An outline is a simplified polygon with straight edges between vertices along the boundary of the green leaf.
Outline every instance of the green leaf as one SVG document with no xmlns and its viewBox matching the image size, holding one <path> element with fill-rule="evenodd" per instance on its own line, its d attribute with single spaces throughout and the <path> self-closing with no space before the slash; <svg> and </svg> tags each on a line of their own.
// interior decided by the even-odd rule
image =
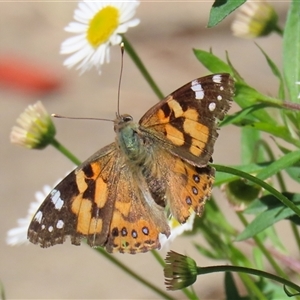
<svg viewBox="0 0 300 300">
<path fill-rule="evenodd" d="M 256 177 L 262 179 L 260 180 L 264 180 L 271 177 L 272 176 L 285 169 L 288 167 L 292 166 L 297 162 L 300 160 L 300 151 L 295 151 L 287 154 L 275 161 L 271 164 L 259 172 Z"/>
<path fill-rule="evenodd" d="M 228 0 L 215 0 L 215 1 L 211 9 L 210 14 L 208 25 L 209 28 L 216 26 L 219 23 L 232 12 L 235 10 L 244 3 L 247 1 L 245 0 L 234 0 L 236 1 Z"/>
<path fill-rule="evenodd" d="M 278 222 L 291 216 L 295 215 L 295 212 L 281 203 L 279 203 L 277 199 L 272 195 L 268 195 L 261 198 L 261 201 L 266 201 L 272 204 L 268 208 L 268 209 L 257 216 L 245 229 L 242 233 L 237 236 L 236 241 L 240 241 L 245 240 L 252 237 L 261 232 L 267 228 Z M 285 196 L 293 202 L 300 209 L 300 194 L 285 193 Z"/>
<path fill-rule="evenodd" d="M 294 167 L 290 167 L 285 170 L 290 177 L 297 182 L 300 183 L 300 167 L 296 166 L 292 166 Z"/>
<path fill-rule="evenodd" d="M 271 243 L 273 247 L 277 249 L 277 251 L 287 252 L 286 248 L 285 247 L 282 242 L 282 238 L 276 231 L 274 227 L 270 227 L 265 230 L 265 231 L 260 233 L 259 236 L 259 237 L 264 233 L 265 233 L 267 238 L 268 238 Z"/>
<path fill-rule="evenodd" d="M 234 264 L 239 266 L 251 268 L 252 267 L 252 263 L 249 259 L 249 256 L 241 251 L 240 249 L 236 247 L 231 243 L 229 243 L 228 246 L 228 254 L 229 252 L 231 259 L 232 257 L 231 261 L 234 261 Z"/>
<path fill-rule="evenodd" d="M 263 103 L 259 103 L 244 108 L 237 112 L 231 115 L 226 116 L 226 117 L 223 121 L 219 123 L 219 127 L 225 126 L 225 125 L 242 123 L 246 116 L 251 118 L 253 114 L 253 112 L 269 107 L 270 107 L 270 104 Z"/>
<path fill-rule="evenodd" d="M 241 108 L 245 108 L 258 103 L 263 102 L 266 98 L 266 96 L 265 96 L 246 84 L 244 84 L 240 82 L 236 82 L 235 87 L 236 91 L 235 92 L 235 101 Z M 269 113 L 265 110 L 258 110 L 253 113 L 253 116 L 259 120 L 268 123 L 273 124 L 277 124 L 277 121 L 272 118 Z"/>
<path fill-rule="evenodd" d="M 288 129 L 284 126 L 276 125 L 278 126 L 263 122 L 257 122 L 250 120 L 246 119 L 245 119 L 238 124 L 234 124 L 236 125 L 244 127 L 245 126 L 251 127 L 251 128 L 271 134 L 276 137 L 280 138 L 288 142 L 295 144 L 295 145 L 300 143 L 290 137 Z"/>
<path fill-rule="evenodd" d="M 241 162 L 246 165 L 254 161 L 256 162 L 260 162 L 264 161 L 264 157 L 263 152 L 261 147 L 258 147 L 259 140 L 261 139 L 261 132 L 257 130 L 250 127 L 243 127 L 241 133 Z"/>
<path fill-rule="evenodd" d="M 268 203 L 268 200 L 273 201 L 273 199 L 269 198 L 264 198 L 264 201 L 263 201 L 260 199 L 258 199 L 254 201 L 244 210 L 244 214 L 252 214 L 256 215 L 263 212 L 264 211 L 268 209 L 268 207 L 272 205 L 274 203 Z"/>
<path fill-rule="evenodd" d="M 267 298 L 269 300 L 278 300 L 287 299 L 287 296 L 282 287 L 283 286 L 277 283 L 266 279 L 262 277 L 259 280 L 259 282 L 257 284 L 259 288 L 262 292 Z"/>
<path fill-rule="evenodd" d="M 259 269 L 264 269 L 264 255 L 261 250 L 261 249 L 257 248 L 259 247 L 254 247 L 253 250 L 253 257 L 255 264 L 256 268 Z"/>
<path fill-rule="evenodd" d="M 209 52 L 203 50 L 197 49 L 193 49 L 194 53 L 196 57 L 210 72 L 215 73 L 228 73 L 232 75 L 233 75 L 231 68 L 222 60 L 213 54 Z"/>
<path fill-rule="evenodd" d="M 221 259 L 220 258 L 220 257 L 217 253 L 212 251 L 197 243 L 194 243 L 195 248 L 197 249 L 202 256 L 215 260 Z"/>
<path fill-rule="evenodd" d="M 271 69 L 273 73 L 279 80 L 279 86 L 278 97 L 283 100 L 285 100 L 284 85 L 284 81 L 280 71 L 279 70 L 276 65 L 258 44 L 256 44 L 259 49 L 260 49 L 262 53 L 265 57 L 269 66 Z"/>
<path fill-rule="evenodd" d="M 300 81 L 300 18 L 299 14 L 300 8 L 300 0 L 295 0 L 291 2 L 290 7 L 288 14 L 284 32 L 283 43 L 283 59 L 284 75 L 286 84 L 289 92 L 290 100 L 294 102 L 300 103 L 300 97 L 299 99 L 300 91 L 300 84 L 296 84 Z"/>
<path fill-rule="evenodd" d="M 229 300 L 235 299 L 237 300 L 241 300 L 243 299 L 239 294 L 237 286 L 235 284 L 234 279 L 231 272 L 225 272 L 225 283 L 224 281 L 225 289 L 226 299 Z"/>
</svg>

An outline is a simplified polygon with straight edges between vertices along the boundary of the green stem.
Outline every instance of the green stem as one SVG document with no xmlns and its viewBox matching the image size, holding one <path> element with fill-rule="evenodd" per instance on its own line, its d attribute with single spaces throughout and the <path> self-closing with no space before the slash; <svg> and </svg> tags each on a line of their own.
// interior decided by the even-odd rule
<svg viewBox="0 0 300 300">
<path fill-rule="evenodd" d="M 156 250 L 152 250 L 151 253 L 162 267 L 165 267 L 165 262 L 164 260 L 159 254 Z"/>
<path fill-rule="evenodd" d="M 220 266 L 201 267 L 197 267 L 198 276 L 199 275 L 212 273 L 221 272 L 231 272 L 244 273 L 253 275 L 270 279 L 283 284 L 284 285 L 289 287 L 300 293 L 300 286 L 296 285 L 295 283 L 291 282 L 286 279 L 270 273 L 268 273 L 264 271 L 259 270 L 245 267 L 236 266 L 222 265 L 218 265 Z"/>
<path fill-rule="evenodd" d="M 273 153 L 271 148 L 265 141 L 261 140 L 258 142 L 258 146 L 262 146 L 266 152 L 268 156 L 270 161 L 275 161 L 276 159 Z M 281 192 L 285 192 L 286 191 L 286 187 L 282 176 L 281 172 L 278 172 L 276 175 Z"/>
<path fill-rule="evenodd" d="M 167 293 L 160 289 L 155 286 L 148 281 L 144 279 L 121 262 L 113 256 L 109 254 L 102 248 L 94 248 L 95 250 L 101 254 L 110 261 L 121 269 L 126 273 L 155 292 L 159 295 L 165 299 L 174 300 L 176 299 L 172 297 L 167 294 Z"/>
<path fill-rule="evenodd" d="M 209 205 L 206 206 L 206 219 L 210 222 L 203 222 L 200 229 L 207 243 L 211 246 L 212 252 L 210 257 L 214 257 L 216 259 L 227 259 L 234 265 L 238 265 L 240 262 L 233 253 L 236 253 L 236 251 L 232 251 L 230 246 L 232 238 L 236 236 L 234 229 L 230 230 L 231 226 L 225 218 L 224 219 L 222 213 L 217 206 L 215 202 L 210 199 Z M 267 299 L 260 290 L 249 275 L 245 274 L 238 274 L 245 287 L 250 295 L 253 295 L 254 299 L 267 300 Z M 213 220 L 209 221 L 210 216 L 214 216 Z M 196 246 L 200 252 L 201 254 L 201 250 Z M 211 206 L 214 208 L 211 211 Z M 217 230 L 221 230 L 222 234 L 221 233 Z M 223 236 L 225 237 L 225 242 L 223 237 Z"/>
<path fill-rule="evenodd" d="M 282 28 L 280 28 L 278 24 L 276 24 L 273 29 L 274 29 L 274 31 L 280 35 L 282 37 L 283 36 L 283 32 L 284 32 Z"/>
<path fill-rule="evenodd" d="M 251 238 L 253 238 L 256 244 L 261 251 L 265 256 L 274 269 L 278 275 L 285 278 L 287 277 L 286 275 L 279 266 L 270 254 L 269 252 L 258 237 L 256 236 L 255 236 Z M 245 227 L 249 224 L 243 214 L 239 213 L 237 213 L 237 215 Z"/>
<path fill-rule="evenodd" d="M 291 220 L 290 222 L 291 226 L 295 239 L 296 242 L 299 250 L 300 250 L 300 237 L 299 233 L 298 228 Z"/>
<path fill-rule="evenodd" d="M 211 164 L 217 171 L 232 174 L 246 179 L 250 181 L 255 183 L 271 193 L 273 195 L 286 206 L 290 208 L 292 210 L 299 216 L 300 216 L 300 210 L 295 204 L 282 194 L 271 186 L 262 180 L 249 174 L 233 168 L 225 166 L 213 164 Z"/>
<path fill-rule="evenodd" d="M 125 37 L 123 34 L 123 40 L 125 47 L 125 49 L 140 71 L 154 92 L 159 99 L 160 100 L 162 100 L 164 97 L 163 93 L 161 91 L 147 70 L 145 66 L 134 49 L 130 43 Z"/>
<path fill-rule="evenodd" d="M 3 285 L 1 281 L 0 282 L 0 299 L 2 300 L 6 300 L 5 290 Z"/>
<path fill-rule="evenodd" d="M 75 164 L 77 165 L 77 166 L 81 164 L 80 160 L 78 159 L 68 150 L 59 142 L 54 138 L 52 141 L 51 145 L 54 147 L 69 159 Z"/>
</svg>

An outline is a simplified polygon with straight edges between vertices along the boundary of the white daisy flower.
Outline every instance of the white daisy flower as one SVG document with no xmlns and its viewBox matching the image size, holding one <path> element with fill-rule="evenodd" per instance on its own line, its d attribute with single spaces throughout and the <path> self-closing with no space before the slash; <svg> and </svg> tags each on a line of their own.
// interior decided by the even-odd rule
<svg viewBox="0 0 300 300">
<path fill-rule="evenodd" d="M 43 105 L 39 100 L 33 105 L 29 105 L 17 120 L 18 126 L 13 126 L 10 136 L 10 142 L 31 149 L 41 149 L 45 148 L 49 144 L 50 144 L 56 134 L 56 130 L 50 116 Z"/>
<path fill-rule="evenodd" d="M 28 228 L 31 222 L 34 215 L 37 211 L 42 203 L 49 194 L 53 188 L 52 189 L 49 185 L 45 185 L 42 191 L 39 191 L 35 193 L 35 195 L 36 201 L 31 203 L 29 208 L 28 211 L 26 218 L 17 219 L 18 227 L 11 229 L 7 232 L 6 243 L 11 246 L 26 244 L 30 244 L 27 238 L 27 234 Z M 53 186 L 55 187 L 62 179 L 58 179 Z M 71 172 L 69 172 L 65 174 L 67 175 Z"/>
<path fill-rule="evenodd" d="M 18 227 L 9 230 L 7 233 L 6 243 L 11 246 L 26 244 L 29 244 L 29 241 L 27 239 L 27 233 L 30 222 L 31 222 L 34 215 L 47 195 L 51 192 L 51 188 L 48 184 L 43 187 L 43 191 L 39 191 L 35 193 L 35 195 L 36 201 L 31 203 L 26 218 L 17 219 Z"/>
<path fill-rule="evenodd" d="M 171 229 L 171 233 L 169 237 L 168 238 L 164 235 L 161 234 L 159 237 L 161 248 L 166 247 L 168 248 L 173 241 L 179 236 L 183 234 L 183 233 L 187 231 L 191 231 L 193 228 L 194 221 L 195 217 L 195 213 L 193 211 L 186 222 L 187 223 L 181 224 L 173 217 L 169 220 L 169 225 Z"/>
<path fill-rule="evenodd" d="M 254 38 L 269 35 L 272 31 L 281 32 L 281 29 L 277 26 L 278 16 L 273 7 L 267 1 L 263 0 L 258 0 L 253 2 L 248 1 L 239 8 L 235 19 L 231 27 L 234 35 L 238 37 L 245 38 Z"/>
<path fill-rule="evenodd" d="M 139 19 L 132 19 L 139 4 L 139 1 L 133 0 L 131 1 L 103 1 L 89 2 L 87 1 L 79 2 L 78 7 L 74 13 L 74 19 L 78 22 L 71 22 L 65 29 L 66 31 L 77 34 L 77 35 L 67 39 L 61 44 L 61 54 L 72 54 L 64 61 L 64 65 L 70 68 L 77 65 L 77 69 L 81 70 L 81 74 L 95 66 L 100 74 L 100 66 L 110 60 L 110 46 L 120 44 L 122 40 L 122 35 L 131 27 L 137 26 L 140 22 Z"/>
</svg>

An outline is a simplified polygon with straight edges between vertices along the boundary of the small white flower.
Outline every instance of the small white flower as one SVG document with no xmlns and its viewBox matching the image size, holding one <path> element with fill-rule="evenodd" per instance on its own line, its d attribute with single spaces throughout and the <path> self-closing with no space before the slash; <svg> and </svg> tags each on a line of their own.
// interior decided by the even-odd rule
<svg viewBox="0 0 300 300">
<path fill-rule="evenodd" d="M 277 26 L 278 17 L 274 9 L 267 1 L 263 0 L 259 0 L 255 1 L 248 1 L 239 8 L 235 19 L 231 27 L 234 35 L 238 37 L 245 38 L 254 38 L 267 35 L 274 31 L 280 32 L 282 30 Z"/>
<path fill-rule="evenodd" d="M 132 19 L 139 4 L 139 1 L 131 0 L 133 1 L 101 1 L 91 2 L 87 1 L 79 2 L 78 7 L 74 13 L 74 19 L 78 22 L 71 22 L 65 29 L 66 31 L 77 34 L 77 35 L 67 39 L 61 44 L 61 54 L 73 54 L 64 61 L 64 65 L 70 68 L 77 65 L 77 69 L 81 70 L 81 74 L 95 66 L 100 74 L 100 66 L 110 60 L 110 46 L 120 44 L 122 40 L 122 35 L 131 27 L 139 25 L 139 19 Z"/>
<path fill-rule="evenodd" d="M 35 195 L 36 201 L 31 203 L 26 218 L 17 219 L 18 227 L 11 229 L 7 232 L 7 236 L 6 240 L 7 244 L 12 246 L 24 244 L 28 244 L 29 243 L 27 239 L 27 233 L 30 222 L 31 222 L 34 215 L 47 195 L 50 193 L 51 189 L 49 185 L 45 185 L 42 192 L 40 191 L 36 192 Z"/>
<path fill-rule="evenodd" d="M 42 149 L 46 147 L 53 139 L 55 135 L 56 131 L 53 123 L 50 116 L 43 105 L 39 100 L 38 102 L 33 105 L 29 105 L 23 113 L 19 117 L 16 122 L 21 126 L 13 126 L 10 136 L 10 141 L 15 144 L 28 148 L 33 149 Z"/>
<path fill-rule="evenodd" d="M 50 186 L 49 185 L 45 185 L 42 191 L 39 191 L 35 193 L 35 195 L 36 201 L 31 203 L 29 208 L 28 211 L 26 218 L 17 219 L 18 227 L 11 229 L 7 232 L 6 242 L 7 244 L 12 246 L 25 244 L 29 244 L 29 241 L 27 239 L 27 234 L 28 228 L 31 222 L 34 215 L 37 211 L 42 203 L 52 190 Z M 61 180 L 60 178 L 53 186 L 56 186 Z M 70 173 L 69 171 L 66 175 Z"/>
<path fill-rule="evenodd" d="M 171 233 L 169 237 L 168 238 L 164 235 L 161 234 L 159 238 L 161 246 L 161 248 L 165 247 L 169 247 L 172 242 L 179 236 L 183 234 L 183 233 L 187 231 L 191 231 L 193 228 L 194 221 L 195 217 L 195 212 L 192 212 L 186 223 L 182 224 L 180 224 L 173 216 L 169 221 L 169 225 L 171 229 Z"/>
</svg>

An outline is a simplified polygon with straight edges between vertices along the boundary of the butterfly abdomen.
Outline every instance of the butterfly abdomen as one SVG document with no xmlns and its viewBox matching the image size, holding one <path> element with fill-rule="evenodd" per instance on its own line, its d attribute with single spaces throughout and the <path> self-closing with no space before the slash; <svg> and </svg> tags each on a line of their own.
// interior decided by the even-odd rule
<svg viewBox="0 0 300 300">
<path fill-rule="evenodd" d="M 131 171 L 143 182 L 145 182 L 153 200 L 157 204 L 162 207 L 165 207 L 166 182 L 159 170 L 153 157 L 153 141 L 145 133 L 141 131 L 138 124 L 131 121 L 119 124 L 117 131 L 117 143 L 127 159 L 126 163 L 131 167 Z"/>
</svg>

